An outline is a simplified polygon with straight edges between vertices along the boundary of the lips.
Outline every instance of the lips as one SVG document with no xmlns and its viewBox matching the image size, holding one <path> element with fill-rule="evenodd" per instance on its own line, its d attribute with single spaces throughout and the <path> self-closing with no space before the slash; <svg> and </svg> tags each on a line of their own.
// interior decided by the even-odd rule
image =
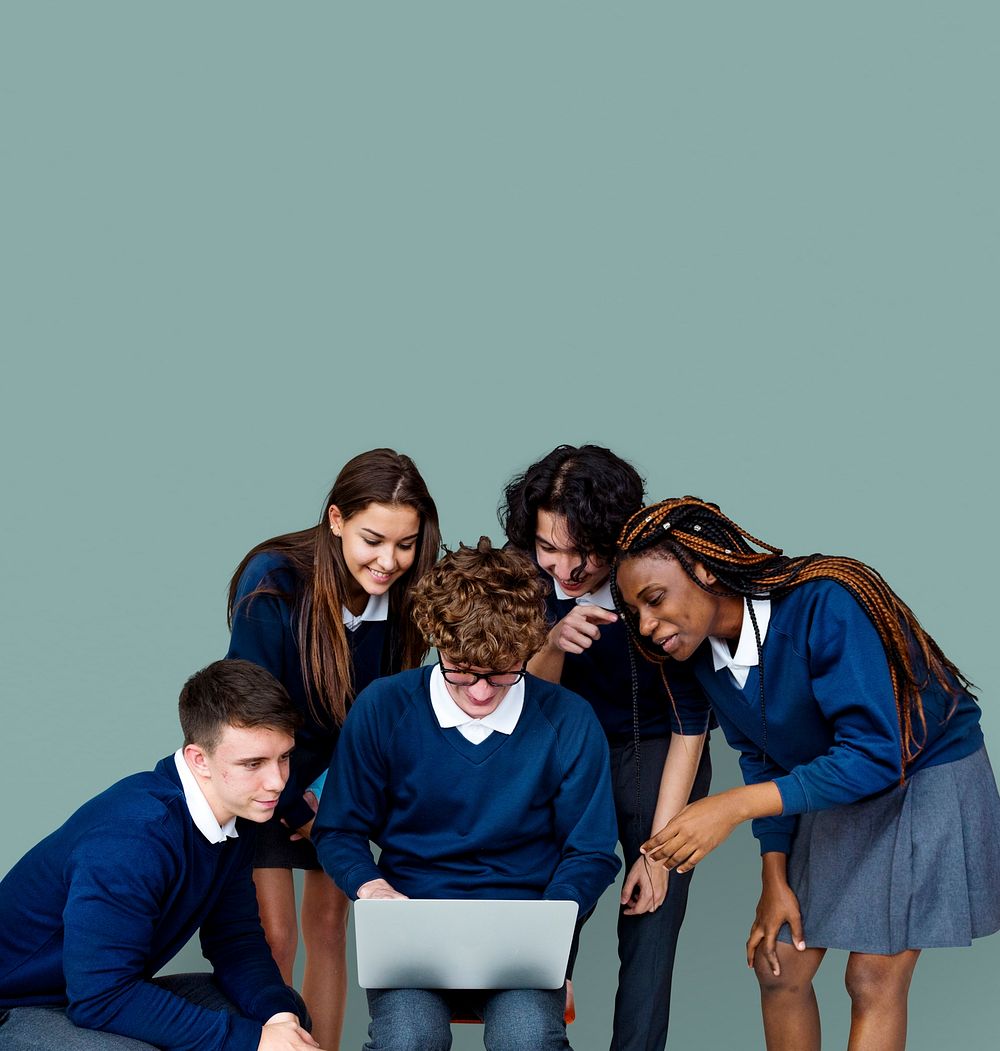
<svg viewBox="0 0 1000 1051">
<path fill-rule="evenodd" d="M 389 583 L 394 575 L 391 572 L 387 573 L 376 570 L 371 567 L 365 567 L 375 582 L 381 584 Z"/>
<path fill-rule="evenodd" d="M 654 643 L 661 648 L 668 654 L 673 652 L 679 644 L 679 635 L 675 633 L 660 639 L 653 639 Z"/>
</svg>

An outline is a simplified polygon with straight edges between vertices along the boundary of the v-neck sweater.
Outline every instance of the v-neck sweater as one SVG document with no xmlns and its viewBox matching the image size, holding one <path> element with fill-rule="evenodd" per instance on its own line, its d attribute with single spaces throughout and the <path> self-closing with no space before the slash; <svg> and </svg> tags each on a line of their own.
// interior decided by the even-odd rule
<svg viewBox="0 0 1000 1051">
<path fill-rule="evenodd" d="M 716 671 L 707 640 L 691 658 L 695 674 L 706 692 L 729 744 L 739 750 L 741 768 L 746 784 L 774 781 L 782 797 L 783 815 L 753 821 L 753 831 L 763 851 L 788 852 L 799 814 L 853 803 L 898 785 L 901 775 L 901 749 L 898 719 L 887 658 L 878 632 L 856 599 L 841 584 L 826 580 L 810 581 L 772 600 L 771 618 L 762 648 L 764 665 L 764 714 L 760 702 L 760 667 L 753 666 L 742 689 L 726 667 Z M 908 773 L 965 758 L 983 745 L 980 710 L 974 698 L 953 678 L 950 693 L 930 674 L 921 691 L 925 725 L 914 719 L 914 734 L 922 746 L 908 765 Z M 926 674 L 915 651 L 916 672 L 922 679 Z"/>
<path fill-rule="evenodd" d="M 362 884 L 382 877 L 403 894 L 417 898 L 538 898 L 575 900 L 585 913 L 614 878 L 620 865 L 614 851 L 617 838 L 606 741 L 590 706 L 581 698 L 556 685 L 526 675 L 523 711 L 511 736 L 497 733 L 474 745 L 453 728 L 443 729 L 437 722 L 429 697 L 429 666 L 375 681 L 358 697 L 345 722 L 312 834 L 322 865 L 352 899 Z M 377 867 L 372 858 L 369 839 L 382 848 Z"/>
<path fill-rule="evenodd" d="M 295 612 L 304 583 L 282 555 L 266 550 L 252 557 L 240 578 L 233 611 L 231 641 L 226 657 L 246 659 L 264 668 L 284 685 L 301 718 L 288 778 L 272 820 L 284 820 L 295 829 L 314 816 L 302 793 L 328 767 L 339 730 L 330 721 L 318 719 L 308 700 L 308 690 L 303 676 Z M 351 661 L 352 692 L 358 693 L 378 676 L 392 670 L 391 634 L 387 621 L 365 621 L 346 633 Z"/>
<path fill-rule="evenodd" d="M 152 771 L 129 776 L 82 806 L 63 825 L 28 852 L 0 883 L 0 1006 L 65 1005 L 69 1019 L 80 1027 L 116 1033 L 167 1049 L 184 1048 L 193 1051 L 256 1051 L 263 1023 L 275 1013 L 299 1009 L 273 961 L 260 924 L 251 870 L 253 830 L 240 821 L 241 836 L 211 844 L 192 821 L 173 756 L 168 756 Z M 212 964 L 216 981 L 242 1014 L 205 1009 L 149 982 L 199 929 L 203 954 Z"/>
</svg>

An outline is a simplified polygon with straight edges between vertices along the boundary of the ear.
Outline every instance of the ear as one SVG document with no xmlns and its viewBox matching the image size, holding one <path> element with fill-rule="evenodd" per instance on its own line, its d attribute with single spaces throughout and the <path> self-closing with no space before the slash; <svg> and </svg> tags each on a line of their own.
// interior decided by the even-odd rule
<svg viewBox="0 0 1000 1051">
<path fill-rule="evenodd" d="M 328 517 L 330 528 L 334 535 L 338 537 L 342 537 L 344 519 L 340 510 L 337 506 L 332 504 L 328 510 Z"/>
<path fill-rule="evenodd" d="M 206 780 L 211 778 L 211 772 L 207 763 L 207 754 L 203 748 L 199 745 L 193 743 L 184 746 L 184 756 L 187 761 L 189 766 L 198 778 Z"/>
<path fill-rule="evenodd" d="M 717 583 L 717 577 L 706 567 L 700 561 L 695 561 L 693 566 L 696 577 L 701 583 L 711 587 Z"/>
</svg>

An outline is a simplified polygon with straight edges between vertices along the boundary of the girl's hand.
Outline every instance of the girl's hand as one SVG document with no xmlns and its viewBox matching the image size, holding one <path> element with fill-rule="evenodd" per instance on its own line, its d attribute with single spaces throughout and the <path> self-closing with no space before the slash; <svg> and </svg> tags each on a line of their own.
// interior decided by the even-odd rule
<svg viewBox="0 0 1000 1051">
<path fill-rule="evenodd" d="M 762 952 L 765 961 L 774 976 L 780 976 L 780 966 L 776 948 L 777 936 L 784 922 L 789 924 L 795 948 L 803 952 L 806 948 L 798 900 L 783 875 L 769 874 L 766 865 L 761 896 L 758 903 L 755 917 L 746 946 L 748 967 L 753 968 L 758 950 Z"/>
<path fill-rule="evenodd" d="M 290 841 L 294 841 L 304 839 L 310 839 L 314 819 L 311 819 L 300 827 L 289 837 Z M 302 797 L 310 807 L 314 815 L 318 812 L 319 801 L 317 797 L 311 790 L 307 790 Z M 284 820 L 282 823 L 287 824 Z"/>
<path fill-rule="evenodd" d="M 623 913 L 630 916 L 654 912 L 664 902 L 667 892 L 669 871 L 662 865 L 647 861 L 640 856 L 631 867 L 623 883 L 620 902 L 624 907 Z"/>
<path fill-rule="evenodd" d="M 678 872 L 687 872 L 724 841 L 742 819 L 727 792 L 698 800 L 686 806 L 661 830 L 642 845 L 641 850 L 651 861 L 661 862 L 669 869 L 677 868 Z"/>
</svg>

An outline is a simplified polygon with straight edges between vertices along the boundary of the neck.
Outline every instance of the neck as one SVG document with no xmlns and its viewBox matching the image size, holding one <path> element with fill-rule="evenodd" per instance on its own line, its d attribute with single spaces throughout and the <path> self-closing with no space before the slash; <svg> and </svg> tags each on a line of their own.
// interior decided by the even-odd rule
<svg viewBox="0 0 1000 1051">
<path fill-rule="evenodd" d="M 369 599 L 368 593 L 356 582 L 352 576 L 348 582 L 345 589 L 344 604 L 353 615 L 357 616 L 363 613 Z"/>
<path fill-rule="evenodd" d="M 716 621 L 711 634 L 719 638 L 730 640 L 738 640 L 741 632 L 745 610 L 745 602 L 742 596 L 724 596 L 720 601 Z"/>
</svg>

